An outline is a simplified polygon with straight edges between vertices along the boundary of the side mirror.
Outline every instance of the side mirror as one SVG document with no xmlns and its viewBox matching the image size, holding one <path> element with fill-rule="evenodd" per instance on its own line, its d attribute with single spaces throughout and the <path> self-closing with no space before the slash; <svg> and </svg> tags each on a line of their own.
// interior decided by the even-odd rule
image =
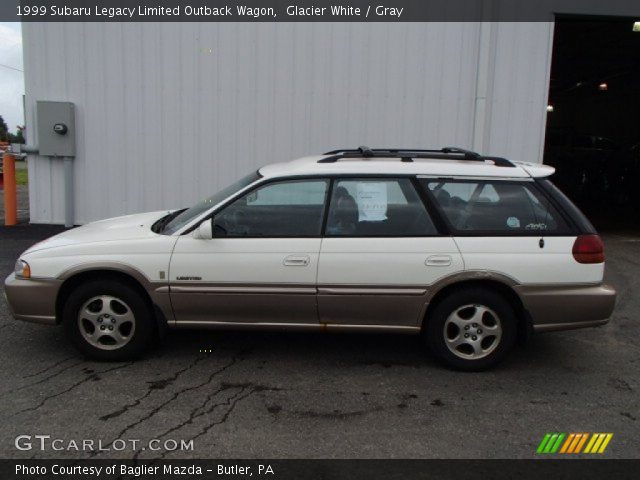
<svg viewBox="0 0 640 480">
<path fill-rule="evenodd" d="M 212 227 L 212 220 L 211 219 L 204 221 L 193 231 L 192 236 L 195 239 L 206 240 L 210 240 L 213 238 Z"/>
</svg>

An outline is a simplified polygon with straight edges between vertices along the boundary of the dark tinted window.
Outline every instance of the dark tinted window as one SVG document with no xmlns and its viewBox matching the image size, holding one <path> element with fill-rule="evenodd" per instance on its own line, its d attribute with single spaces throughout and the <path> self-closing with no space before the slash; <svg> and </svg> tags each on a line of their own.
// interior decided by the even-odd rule
<svg viewBox="0 0 640 480">
<path fill-rule="evenodd" d="M 410 179 L 385 179 L 363 178 L 338 180 L 334 184 L 326 230 L 326 236 L 357 236 L 361 237 L 374 236 L 425 236 L 436 235 L 437 231 Z"/>
<path fill-rule="evenodd" d="M 595 228 L 587 218 L 569 198 L 548 179 L 540 180 L 540 184 L 554 199 L 560 206 L 570 217 L 579 229 L 581 234 L 593 234 L 597 233 Z"/>
<path fill-rule="evenodd" d="M 225 237 L 293 237 L 320 236 L 328 181 L 315 179 L 272 183 L 262 186 L 241 197 L 226 207 L 214 217 L 214 235 Z"/>
<path fill-rule="evenodd" d="M 560 234 L 569 233 L 570 229 L 558 212 L 536 188 L 532 182 L 478 181 L 426 180 L 424 182 L 452 227 L 460 232 L 494 232 L 504 234 L 525 235 L 543 232 Z"/>
</svg>

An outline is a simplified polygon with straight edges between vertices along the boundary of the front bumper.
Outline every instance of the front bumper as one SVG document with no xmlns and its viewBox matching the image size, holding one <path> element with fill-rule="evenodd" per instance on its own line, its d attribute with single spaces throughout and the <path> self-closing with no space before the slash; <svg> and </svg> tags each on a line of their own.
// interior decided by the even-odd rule
<svg viewBox="0 0 640 480">
<path fill-rule="evenodd" d="M 59 289 L 62 282 L 56 279 L 44 279 L 38 278 L 24 279 L 16 278 L 14 273 L 5 279 L 5 296 L 11 312 L 15 319 L 43 324 L 56 325 L 56 300 Z"/>
<path fill-rule="evenodd" d="M 566 330 L 599 326 L 607 323 L 614 309 L 616 297 L 616 293 L 613 287 L 606 285 L 532 286 L 522 285 L 515 287 L 525 307 L 533 319 L 533 331 L 538 332 Z"/>
</svg>

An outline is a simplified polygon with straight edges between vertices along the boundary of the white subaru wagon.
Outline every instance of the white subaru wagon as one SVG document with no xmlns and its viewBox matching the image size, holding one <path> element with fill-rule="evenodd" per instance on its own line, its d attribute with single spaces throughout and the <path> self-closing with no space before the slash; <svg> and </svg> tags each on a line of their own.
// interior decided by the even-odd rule
<svg viewBox="0 0 640 480">
<path fill-rule="evenodd" d="M 555 171 L 549 166 L 516 162 L 451 147 L 438 150 L 376 149 L 361 147 L 266 166 L 188 209 L 138 214 L 94 222 L 62 233 L 33 246 L 19 257 L 13 274 L 5 280 L 5 292 L 14 318 L 51 325 L 62 324 L 76 347 L 89 358 L 118 361 L 140 355 L 167 328 L 201 327 L 323 331 L 357 331 L 421 334 L 432 353 L 446 365 L 463 370 L 482 370 L 502 360 L 518 338 L 527 338 L 530 333 L 605 325 L 615 306 L 615 289 L 603 284 L 604 256 L 603 242 L 587 219 L 547 178 Z"/>
</svg>

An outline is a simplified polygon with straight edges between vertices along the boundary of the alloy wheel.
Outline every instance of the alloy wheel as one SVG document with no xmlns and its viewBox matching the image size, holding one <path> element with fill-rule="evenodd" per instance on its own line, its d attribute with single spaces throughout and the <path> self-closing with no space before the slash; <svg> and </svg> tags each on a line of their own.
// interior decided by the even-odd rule
<svg viewBox="0 0 640 480">
<path fill-rule="evenodd" d="M 459 307 L 449 315 L 444 325 L 443 332 L 445 343 L 450 351 L 458 357 L 467 360 L 475 360 L 485 357 L 493 352 L 499 345 L 502 335 L 502 325 L 499 317 L 493 310 L 486 306 L 478 304 L 470 304 Z"/>
<path fill-rule="evenodd" d="M 122 300 L 116 297 L 108 295 L 99 295 L 91 298 L 83 304 L 79 311 L 77 320 L 79 329 L 84 339 L 94 347 L 104 350 L 115 350 L 121 348 L 131 340 L 135 331 L 135 317 L 130 307 Z"/>
</svg>

